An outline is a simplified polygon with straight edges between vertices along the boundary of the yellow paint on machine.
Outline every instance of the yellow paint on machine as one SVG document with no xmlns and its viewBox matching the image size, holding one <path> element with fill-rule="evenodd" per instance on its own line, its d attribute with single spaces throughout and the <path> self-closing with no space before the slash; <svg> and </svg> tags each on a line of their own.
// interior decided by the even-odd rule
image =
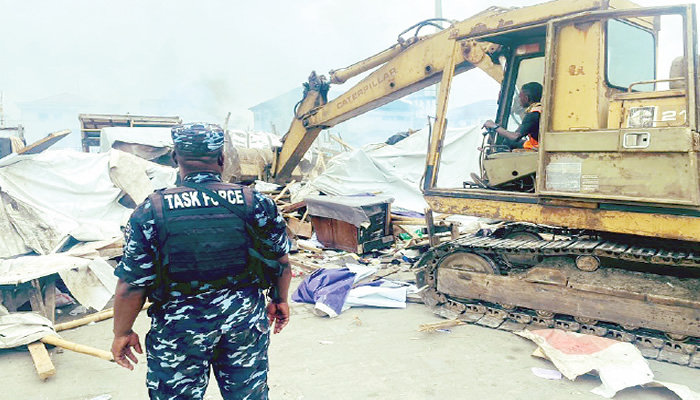
<svg viewBox="0 0 700 400">
<path fill-rule="evenodd" d="M 443 213 L 469 215 L 482 217 L 560 226 L 576 229 L 584 229 L 654 237 L 667 239 L 684 240 L 700 242 L 700 217 L 654 213 L 642 213 L 625 211 L 579 208 L 568 205 L 555 206 L 551 205 L 520 203 L 504 201 L 435 196 L 426 196 L 426 200 L 432 209 L 437 212 Z"/>
</svg>

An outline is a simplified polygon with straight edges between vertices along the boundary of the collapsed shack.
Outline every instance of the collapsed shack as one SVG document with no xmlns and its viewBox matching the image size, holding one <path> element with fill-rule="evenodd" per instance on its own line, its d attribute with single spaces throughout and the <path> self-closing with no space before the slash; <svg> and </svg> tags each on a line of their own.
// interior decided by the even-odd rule
<svg viewBox="0 0 700 400">
<path fill-rule="evenodd" d="M 83 152 L 91 152 L 91 148 L 96 147 L 101 147 L 102 135 L 102 129 L 109 127 L 124 127 L 128 128 L 141 127 L 153 128 L 162 127 L 169 128 L 182 122 L 181 118 L 176 116 L 172 117 L 166 116 L 150 116 L 107 114 L 79 114 L 79 118 L 81 129 L 81 140 Z M 142 140 L 150 140 L 146 135 Z"/>
<path fill-rule="evenodd" d="M 111 301 L 116 283 L 113 268 L 122 252 L 123 240 L 122 229 L 132 210 L 122 203 L 138 204 L 154 190 L 175 184 L 175 169 L 158 165 L 119 150 L 98 154 L 59 150 L 27 155 L 13 154 L 0 160 L 0 300 L 3 304 L 0 308 L 0 348 L 29 344 L 40 376 L 49 377 L 52 366 L 44 347 L 37 340 L 75 349 L 86 349 L 63 342 L 56 336 L 54 323 L 73 318 L 92 310 L 103 310 Z M 103 358 L 108 357 L 105 351 L 87 349 L 88 353 Z M 66 312 L 62 312 L 61 306 L 73 306 Z"/>
</svg>

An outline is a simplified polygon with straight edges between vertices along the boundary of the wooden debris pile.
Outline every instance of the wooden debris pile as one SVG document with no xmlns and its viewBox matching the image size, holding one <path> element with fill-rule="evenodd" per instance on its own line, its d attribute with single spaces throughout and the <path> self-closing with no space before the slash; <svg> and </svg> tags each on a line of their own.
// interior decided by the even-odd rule
<svg viewBox="0 0 700 400">
<path fill-rule="evenodd" d="M 366 264 L 379 268 L 373 279 L 379 279 L 387 276 L 404 273 L 403 279 L 414 280 L 411 269 L 422 253 L 430 247 L 459 236 L 459 225 L 446 220 L 446 215 L 433 216 L 432 210 L 426 209 L 426 218 L 411 217 L 392 212 L 388 221 L 395 240 L 391 247 L 360 254 L 334 249 L 326 249 L 317 241 L 313 240 L 314 230 L 305 201 L 291 203 L 289 189 L 296 181 L 293 181 L 287 185 L 267 194 L 274 200 L 286 221 L 289 237 L 294 241 L 290 261 L 295 276 L 310 274 L 320 268 L 335 267 L 342 266 L 344 262 Z"/>
</svg>

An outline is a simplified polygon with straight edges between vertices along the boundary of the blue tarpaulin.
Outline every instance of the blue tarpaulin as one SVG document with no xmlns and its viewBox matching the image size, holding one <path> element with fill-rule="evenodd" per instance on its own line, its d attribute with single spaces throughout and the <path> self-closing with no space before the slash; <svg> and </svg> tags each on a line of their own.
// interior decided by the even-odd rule
<svg viewBox="0 0 700 400">
<path fill-rule="evenodd" d="M 315 308 L 326 313 L 331 317 L 335 317 L 341 313 L 343 306 L 348 295 L 353 286 L 356 274 L 352 272 L 347 268 L 329 269 L 322 268 L 315 271 L 301 282 L 297 289 L 292 295 L 292 301 L 315 304 Z"/>
</svg>

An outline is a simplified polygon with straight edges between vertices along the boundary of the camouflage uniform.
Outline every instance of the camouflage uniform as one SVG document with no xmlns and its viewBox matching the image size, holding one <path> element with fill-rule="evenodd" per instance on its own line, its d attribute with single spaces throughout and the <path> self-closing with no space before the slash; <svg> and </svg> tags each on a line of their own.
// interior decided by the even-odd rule
<svg viewBox="0 0 700 400">
<path fill-rule="evenodd" d="M 269 331 L 264 293 L 256 287 L 249 287 L 238 290 L 228 288 L 216 289 L 203 283 L 193 294 L 187 296 L 172 290 L 167 302 L 150 307 L 151 327 L 145 342 L 148 362 L 147 385 L 151 399 L 202 399 L 208 385 L 210 365 L 213 369 L 222 395 L 226 399 L 267 399 L 268 388 L 267 383 Z M 155 219 L 150 200 L 145 200 L 133 213 L 127 226 L 124 256 L 114 272 L 120 279 L 134 286 L 152 288 L 156 278 L 154 262 L 159 260 L 161 255 L 157 238 Z M 279 258 L 290 250 L 284 222 L 272 200 L 254 191 L 254 229 L 259 237 L 264 238 L 262 253 L 269 259 Z M 187 175 L 185 181 L 200 183 L 222 180 L 219 174 L 206 172 Z"/>
</svg>

